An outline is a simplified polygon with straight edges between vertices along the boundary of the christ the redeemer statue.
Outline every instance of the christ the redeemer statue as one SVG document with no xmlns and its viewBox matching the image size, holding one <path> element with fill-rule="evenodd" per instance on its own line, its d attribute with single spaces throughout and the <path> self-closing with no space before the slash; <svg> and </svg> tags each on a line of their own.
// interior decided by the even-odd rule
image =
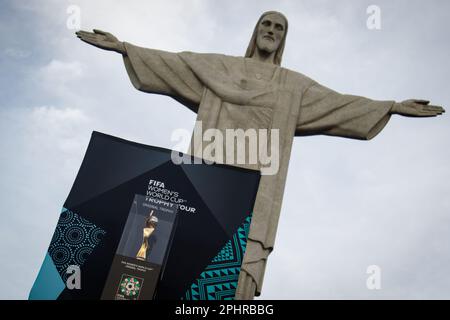
<svg viewBox="0 0 450 320">
<path fill-rule="evenodd" d="M 429 105 L 429 101 L 419 100 L 409 100 L 398 103 L 394 101 L 377 101 L 358 96 L 341 94 L 322 85 L 302 74 L 280 66 L 288 29 L 288 20 L 280 13 L 271 11 L 263 14 L 257 22 L 245 56 L 239 57 L 216 54 L 201 54 L 189 52 L 174 53 L 139 47 L 119 40 L 112 34 L 98 30 L 91 32 L 80 31 L 76 33 L 80 39 L 99 48 L 122 54 L 129 77 L 135 88 L 145 92 L 170 96 L 197 113 L 197 120 L 202 121 L 203 130 L 215 128 L 225 133 L 225 129 L 279 129 L 279 170 L 275 175 L 262 175 L 256 199 L 247 246 L 239 278 L 235 299 L 252 299 L 260 294 L 267 260 L 273 248 L 281 207 L 292 143 L 295 136 L 326 135 L 365 140 L 372 139 L 382 130 L 393 114 L 411 117 L 434 117 L 446 111 L 441 107 Z M 193 144 L 194 155 L 201 155 L 202 150 Z M 255 169 L 254 165 L 245 165 L 238 166 Z"/>
</svg>

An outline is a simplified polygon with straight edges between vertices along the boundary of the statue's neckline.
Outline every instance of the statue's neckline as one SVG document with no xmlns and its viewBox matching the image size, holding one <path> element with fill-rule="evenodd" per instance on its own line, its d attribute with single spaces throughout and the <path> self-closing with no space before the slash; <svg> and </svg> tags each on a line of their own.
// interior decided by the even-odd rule
<svg viewBox="0 0 450 320">
<path fill-rule="evenodd" d="M 278 65 L 257 61 L 251 58 L 244 58 L 244 70 L 246 75 L 251 78 L 262 81 L 272 82 L 278 73 L 280 69 Z M 255 68 L 255 66 L 265 66 L 260 70 L 256 70 L 259 68 Z"/>
</svg>

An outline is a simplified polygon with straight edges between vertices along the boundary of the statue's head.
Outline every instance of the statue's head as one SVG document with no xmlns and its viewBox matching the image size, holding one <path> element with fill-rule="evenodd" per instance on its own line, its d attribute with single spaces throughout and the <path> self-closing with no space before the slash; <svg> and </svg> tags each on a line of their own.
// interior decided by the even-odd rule
<svg viewBox="0 0 450 320">
<path fill-rule="evenodd" d="M 269 11 L 262 14 L 257 23 L 254 29 L 251 40 L 246 52 L 245 57 L 252 58 L 255 54 L 256 50 L 265 55 L 269 55 L 273 54 L 273 63 L 279 65 L 281 64 L 282 55 L 284 50 L 285 42 L 288 29 L 288 22 L 286 17 L 281 13 L 274 11 Z"/>
</svg>

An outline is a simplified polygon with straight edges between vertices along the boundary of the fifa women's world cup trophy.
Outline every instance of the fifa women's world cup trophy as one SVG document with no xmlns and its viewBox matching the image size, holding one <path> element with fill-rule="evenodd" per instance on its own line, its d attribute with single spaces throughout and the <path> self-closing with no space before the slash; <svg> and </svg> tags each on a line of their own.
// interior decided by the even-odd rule
<svg viewBox="0 0 450 320">
<path fill-rule="evenodd" d="M 150 237 L 154 232 L 158 223 L 158 218 L 155 216 L 153 216 L 153 210 L 152 210 L 149 215 L 146 219 L 145 221 L 145 225 L 143 229 L 143 241 L 141 246 L 136 256 L 137 259 L 145 261 L 147 258 L 147 253 L 149 249 L 149 239 Z"/>
</svg>

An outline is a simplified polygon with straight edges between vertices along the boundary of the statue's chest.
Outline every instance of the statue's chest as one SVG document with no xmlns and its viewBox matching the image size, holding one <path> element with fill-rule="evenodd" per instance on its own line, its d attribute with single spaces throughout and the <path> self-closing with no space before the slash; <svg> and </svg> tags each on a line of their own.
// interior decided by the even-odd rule
<svg viewBox="0 0 450 320">
<path fill-rule="evenodd" d="M 281 69 L 273 65 L 257 63 L 257 64 L 247 62 L 242 65 L 238 73 L 236 73 L 238 76 L 234 78 L 234 82 L 243 90 L 260 90 L 269 89 L 274 86 L 280 86 L 279 70 Z"/>
<path fill-rule="evenodd" d="M 300 105 L 300 99 L 294 85 L 296 81 L 291 81 L 288 70 L 272 64 L 254 62 L 249 59 L 230 60 L 224 59 L 220 65 L 224 66 L 224 70 L 220 70 L 220 76 L 216 77 L 217 82 L 208 89 L 202 100 L 197 120 L 202 120 L 207 128 L 215 128 L 220 130 L 233 129 L 276 129 L 285 130 L 291 122 L 295 122 L 297 117 Z"/>
</svg>

